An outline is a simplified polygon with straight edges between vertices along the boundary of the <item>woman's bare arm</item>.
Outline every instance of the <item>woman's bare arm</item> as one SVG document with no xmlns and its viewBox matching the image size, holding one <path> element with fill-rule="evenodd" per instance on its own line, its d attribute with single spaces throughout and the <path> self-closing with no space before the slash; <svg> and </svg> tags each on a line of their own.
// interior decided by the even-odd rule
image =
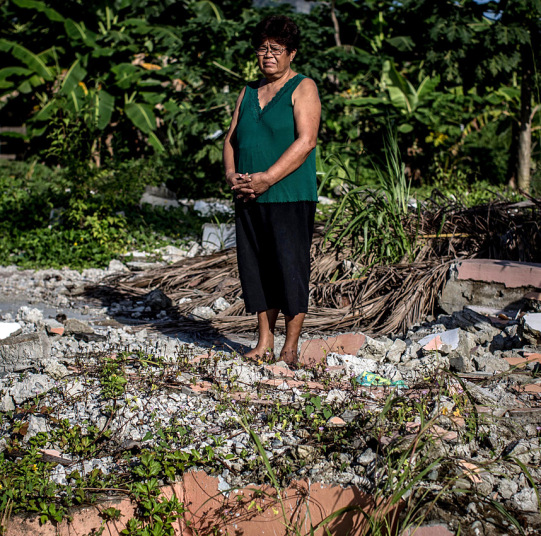
<svg viewBox="0 0 541 536">
<path fill-rule="evenodd" d="M 223 157 L 225 172 L 225 176 L 228 183 L 231 186 L 235 185 L 237 180 L 241 175 L 236 172 L 235 165 L 235 150 L 233 145 L 233 141 L 238 121 L 239 109 L 245 93 L 245 88 L 243 88 L 237 100 L 233 114 L 231 124 L 225 138 L 223 150 Z"/>
</svg>

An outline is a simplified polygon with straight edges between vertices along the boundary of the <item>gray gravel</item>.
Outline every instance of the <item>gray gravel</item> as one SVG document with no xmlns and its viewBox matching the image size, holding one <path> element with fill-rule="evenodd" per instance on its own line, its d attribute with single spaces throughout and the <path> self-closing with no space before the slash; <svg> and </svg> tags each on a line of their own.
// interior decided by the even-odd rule
<svg viewBox="0 0 541 536">
<path fill-rule="evenodd" d="M 196 356 L 209 353 L 215 345 L 192 333 L 179 333 L 174 338 L 113 321 L 111 313 L 143 317 L 153 309 L 152 303 L 123 301 L 108 309 L 81 297 L 85 284 L 97 282 L 109 272 L 101 270 L 67 270 L 19 271 L 12 267 L 0 268 L 0 323 L 19 323 L 20 334 L 0 340 L 0 413 L 16 413 L 36 400 L 55 411 L 50 415 L 27 414 L 28 426 L 24 441 L 66 419 L 73 426 L 107 428 L 113 432 L 114 448 L 151 446 L 156 440 L 155 430 L 175 424 L 190 429 L 190 443 L 179 448 L 201 452 L 210 445 L 221 458 L 233 454 L 232 460 L 219 476 L 223 489 L 249 483 L 255 474 L 247 466 L 258 459 L 247 434 L 236 423 L 239 417 L 233 400 L 224 405 L 224 393 L 233 386 L 263 401 L 248 406 L 269 458 L 278 463 L 287 455 L 300 462 L 295 465 L 294 475 L 333 484 L 354 485 L 369 492 L 378 484 L 378 453 L 362 434 L 337 457 L 329 459 L 308 440 L 308 431 L 290 426 L 269 428 L 266 398 L 299 408 L 306 404 L 305 387 L 288 385 L 288 377 L 271 386 L 264 382 L 274 378 L 274 371 L 247 362 L 227 346 L 209 359 L 193 361 Z M 348 390 L 347 383 L 364 372 L 371 372 L 393 381 L 401 381 L 413 388 L 444 367 L 463 377 L 445 381 L 459 395 L 466 386 L 476 403 L 492 416 L 480 425 L 481 436 L 458 442 L 456 436 L 464 433 L 452 418 L 463 416 L 454 396 L 434 399 L 430 417 L 439 417 L 438 427 L 451 434 L 434 443 L 435 454 L 480 465 L 492 463 L 491 472 L 482 472 L 477 480 L 463 476 L 463 485 L 476 486 L 480 494 L 493 495 L 511 508 L 527 513 L 538 513 L 538 499 L 525 474 L 494 456 L 504 453 L 527 465 L 537 485 L 541 481 L 540 426 L 539 417 L 517 416 L 511 410 L 540 408 L 540 395 L 523 391 L 525 385 L 540 385 L 535 362 L 510 375 L 507 358 L 523 357 L 529 351 L 539 351 L 534 331 L 518 319 L 500 327 L 470 312 L 439 316 L 434 322 L 415 327 L 401 339 L 369 338 L 357 355 L 328 354 L 326 366 L 340 367 L 342 383 L 323 371 L 283 371 L 297 381 L 313 380 L 329 384 L 318 394 L 345 423 L 355 423 L 359 413 L 351 404 L 362 400 L 365 408 L 381 408 L 380 390 Z M 126 365 L 124 372 L 129 381 L 125 396 L 116 402 L 114 418 L 107 409 L 110 402 L 103 399 L 100 379 L 92 370 L 106 357 L 124 351 L 133 357 L 133 365 Z M 76 467 L 83 475 L 98 467 L 104 474 L 123 470 L 111 454 L 84 461 L 55 445 L 48 445 L 74 465 L 56 465 L 50 478 L 65 485 L 68 474 Z M 1 420 L 0 452 L 12 427 L 11 419 Z M 159 376 L 165 369 L 168 378 L 160 377 L 162 387 L 151 392 L 148 388 L 151 375 Z M 216 389 L 201 393 L 195 392 L 192 385 L 209 380 Z M 224 337 L 240 350 L 254 339 Z M 438 333 L 443 345 L 436 351 L 424 348 L 434 337 Z M 137 355 L 162 363 L 159 367 L 142 367 Z M 51 333 L 51 318 L 62 325 L 64 335 Z M 528 316 L 530 326 L 538 326 L 532 314 Z M 193 311 L 194 316 L 203 316 L 203 311 Z M 331 425 L 321 422 L 322 431 Z M 412 422 L 411 431 L 421 423 Z M 112 266 L 121 270 L 121 262 Z M 430 474 L 437 479 L 437 469 Z"/>
</svg>

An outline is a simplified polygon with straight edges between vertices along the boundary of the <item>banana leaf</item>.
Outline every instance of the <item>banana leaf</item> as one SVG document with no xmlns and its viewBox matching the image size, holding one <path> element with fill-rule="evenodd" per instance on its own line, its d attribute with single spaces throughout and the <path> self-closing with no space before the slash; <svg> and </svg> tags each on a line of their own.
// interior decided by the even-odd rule
<svg viewBox="0 0 541 536">
<path fill-rule="evenodd" d="M 63 16 L 55 10 L 49 7 L 43 2 L 35 0 L 12 0 L 14 4 L 22 8 L 33 9 L 37 11 L 42 12 L 52 21 L 62 22 L 65 20 Z"/>
<path fill-rule="evenodd" d="M 156 119 L 151 106 L 140 103 L 131 102 L 126 104 L 125 108 L 125 112 L 128 117 L 137 128 L 146 134 L 149 134 L 156 129 Z"/>
<path fill-rule="evenodd" d="M 80 59 L 77 59 L 72 65 L 69 69 L 63 81 L 61 91 L 67 95 L 71 93 L 86 76 L 87 72 L 81 65 Z"/>
<path fill-rule="evenodd" d="M 102 130 L 109 124 L 114 110 L 114 106 L 115 98 L 110 94 L 104 90 L 96 91 L 94 99 L 95 103 L 96 122 L 99 129 Z"/>
<path fill-rule="evenodd" d="M 54 75 L 52 69 L 47 66 L 41 57 L 19 44 L 4 39 L 0 39 L 0 51 L 11 52 L 11 54 L 22 62 L 30 69 L 45 80 L 50 81 L 54 79 Z"/>
<path fill-rule="evenodd" d="M 96 40 L 97 34 L 91 31 L 86 28 L 83 22 L 79 23 L 74 21 L 70 19 L 66 19 L 64 23 L 65 28 L 67 33 L 70 38 L 76 41 L 82 40 L 85 44 L 93 48 L 96 47 Z"/>
</svg>

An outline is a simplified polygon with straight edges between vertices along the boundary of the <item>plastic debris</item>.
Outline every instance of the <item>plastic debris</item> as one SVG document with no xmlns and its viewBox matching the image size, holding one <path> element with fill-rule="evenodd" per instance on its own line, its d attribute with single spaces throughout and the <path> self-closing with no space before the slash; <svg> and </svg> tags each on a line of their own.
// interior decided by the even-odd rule
<svg viewBox="0 0 541 536">
<path fill-rule="evenodd" d="M 393 381 L 389 380 L 389 379 L 370 372 L 364 372 L 355 378 L 355 382 L 361 386 L 366 387 L 388 386 L 402 388 L 407 388 L 407 384 L 401 380 Z"/>
</svg>

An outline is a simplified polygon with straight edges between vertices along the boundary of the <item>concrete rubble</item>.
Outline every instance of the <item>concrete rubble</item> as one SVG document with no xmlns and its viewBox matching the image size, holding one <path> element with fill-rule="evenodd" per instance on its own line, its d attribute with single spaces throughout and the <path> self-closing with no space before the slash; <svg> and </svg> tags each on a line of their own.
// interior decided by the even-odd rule
<svg viewBox="0 0 541 536">
<path fill-rule="evenodd" d="M 421 401 L 428 405 L 427 417 L 436 420 L 430 430 L 433 459 L 454 459 L 458 484 L 499 502 L 540 528 L 538 498 L 529 478 L 509 459 L 517 459 L 526 466 L 537 487 L 541 481 L 541 380 L 540 313 L 528 313 L 516 319 L 495 318 L 470 308 L 439 316 L 433 322 L 414 327 L 403 338 L 373 337 L 361 333 L 303 338 L 300 353 L 301 369 L 292 371 L 285 363 L 259 364 L 242 359 L 243 344 L 224 339 L 212 343 L 194 334 L 179 334 L 175 338 L 136 328 L 136 319 L 165 314 L 171 300 L 158 289 L 135 301 L 121 301 L 109 310 L 83 300 L 77 290 L 105 276 L 109 271 L 85 270 L 80 274 L 72 270 L 18 271 L 11 266 L 0 270 L 0 333 L 8 334 L 0 339 L 0 411 L 28 423 L 23 443 L 65 419 L 73 426 L 107 428 L 114 438 L 110 451 L 92 460 L 81 460 L 57 444 L 48 446 L 74 462 L 83 476 L 98 467 L 104 474 L 122 470 L 120 457 L 114 455 L 126 444 L 151 447 L 156 438 L 153 431 L 174 421 L 190 430 L 190 444 L 183 448 L 202 452 L 209 444 L 222 459 L 232 454 L 233 461 L 219 474 L 225 490 L 245 485 L 257 477 L 252 465 L 257 458 L 247 432 L 230 428 L 238 417 L 234 405 L 244 405 L 251 414 L 269 460 L 278 462 L 286 457 L 292 460 L 292 477 L 326 484 L 353 486 L 369 494 L 378 486 L 380 453 L 387 445 L 409 440 L 422 426 L 421 421 L 407 422 L 397 437 L 381 435 L 379 444 L 359 427 L 345 451 L 328 458 L 315 444 L 307 430 L 290 426 L 279 429 L 269 427 L 272 406 L 279 402 L 284 407 L 306 408 L 307 404 L 324 403 L 331 413 L 323 415 L 319 430 L 350 430 L 360 418 L 361 407 L 377 413 L 390 395 Z M 102 359 L 115 359 L 124 350 L 129 357 L 122 365 L 127 378 L 134 379 L 110 419 L 97 370 Z M 511 526 L 483 519 L 474 503 L 460 521 L 464 526 L 482 519 L 485 535 L 514 534 Z M 141 354 L 169 371 L 157 390 L 151 391 L 144 384 L 149 375 L 158 374 L 151 363 L 141 367 Z M 231 306 L 224 300 L 192 311 L 193 318 L 207 319 Z M 49 478 L 63 485 L 72 469 L 57 464 Z M 14 433 L 11 418 L 0 419 L 0 435 L 7 439 Z M 54 408 L 53 413 L 33 413 L 21 408 L 33 406 Z M 365 378 L 379 378 L 378 383 L 361 386 L 357 378 L 365 373 Z M 435 485 L 442 460 L 425 479 Z M 123 325 L 108 316 L 121 313 L 132 320 Z M 452 520 L 440 518 L 453 530 Z M 0 441 L 0 452 L 6 448 L 6 442 Z"/>
<path fill-rule="evenodd" d="M 216 224 L 207 223 L 203 225 L 202 234 L 202 244 L 205 250 L 211 252 L 233 247 L 236 247 L 236 232 L 234 224 L 226 224 L 224 223 Z"/>
<path fill-rule="evenodd" d="M 231 216 L 234 212 L 233 207 L 233 201 L 229 200 L 209 198 L 207 199 L 196 200 L 193 204 L 193 209 L 201 215 L 206 217 L 211 216 L 227 215 Z"/>
<path fill-rule="evenodd" d="M 439 304 L 446 313 L 460 312 L 465 306 L 482 305 L 507 312 L 523 310 L 536 302 L 539 307 L 539 290 L 541 286 L 541 264 L 487 259 L 466 259 L 458 262 L 451 267 L 449 278 L 439 298 Z"/>
<path fill-rule="evenodd" d="M 162 207 L 167 209 L 172 208 L 177 208 L 181 206 L 174 192 L 170 190 L 163 184 L 160 186 L 147 186 L 140 200 L 140 205 L 148 204 L 154 207 Z"/>
</svg>

